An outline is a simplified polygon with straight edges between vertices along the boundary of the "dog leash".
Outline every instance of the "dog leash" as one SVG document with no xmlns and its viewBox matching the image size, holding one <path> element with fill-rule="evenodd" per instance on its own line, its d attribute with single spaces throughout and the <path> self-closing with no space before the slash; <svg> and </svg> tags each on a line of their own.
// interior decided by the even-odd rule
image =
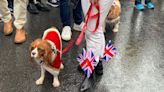
<svg viewBox="0 0 164 92">
<path fill-rule="evenodd" d="M 92 32 L 96 32 L 98 28 L 99 24 L 100 14 L 100 9 L 99 4 L 98 4 L 94 2 L 95 3 L 89 3 L 91 4 L 88 11 L 85 19 L 85 23 L 81 32 L 76 42 L 76 45 L 80 45 L 81 42 L 83 38 L 84 32 L 86 30 L 89 19 L 97 18 L 95 29 L 91 30 L 88 31 Z M 97 10 L 99 12 L 93 15 L 91 15 L 92 9 L 93 11 L 93 7 L 95 7 Z"/>
<path fill-rule="evenodd" d="M 99 24 L 100 16 L 100 8 L 98 4 L 97 3 L 93 3 L 92 5 L 92 2 L 88 10 L 87 14 L 85 18 L 84 25 L 81 31 L 79 37 L 77 32 L 76 35 L 74 37 L 62 51 L 62 55 L 63 54 L 69 50 L 75 41 L 76 40 L 76 45 L 79 46 L 83 38 L 84 33 L 87 27 L 87 26 L 89 19 L 97 18 L 96 25 L 94 29 L 92 30 L 88 30 L 91 32 L 96 32 L 98 28 Z M 98 13 L 97 13 L 93 15 L 91 15 L 91 13 L 94 7 L 97 9 Z M 75 39 L 77 38 L 77 40 Z"/>
<path fill-rule="evenodd" d="M 62 51 L 62 55 L 63 54 L 69 50 L 75 41 L 78 36 L 78 33 L 76 33 L 74 37 L 68 44 Z"/>
</svg>

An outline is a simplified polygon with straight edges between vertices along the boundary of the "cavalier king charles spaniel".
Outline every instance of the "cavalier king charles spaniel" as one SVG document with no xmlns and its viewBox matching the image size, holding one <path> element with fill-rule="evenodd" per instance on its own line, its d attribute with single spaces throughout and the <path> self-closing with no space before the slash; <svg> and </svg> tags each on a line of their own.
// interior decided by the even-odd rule
<svg viewBox="0 0 164 92">
<path fill-rule="evenodd" d="M 51 28 L 47 29 L 44 33 L 42 38 L 39 38 L 33 41 L 30 46 L 29 49 L 30 53 L 30 57 L 39 65 L 40 65 L 41 69 L 41 75 L 39 79 L 35 81 L 37 85 L 43 84 L 44 79 L 45 75 L 45 71 L 47 71 L 51 74 L 53 75 L 53 85 L 54 87 L 58 87 L 60 84 L 59 79 L 58 81 L 58 76 L 61 68 L 62 70 L 64 67 L 61 61 L 62 51 L 62 44 L 60 35 L 57 29 L 55 28 Z"/>
<path fill-rule="evenodd" d="M 121 9 L 121 5 L 119 0 L 114 0 L 114 1 L 111 7 L 107 17 L 107 23 L 112 24 L 114 24 L 113 31 L 114 32 L 118 32 L 119 30 L 120 19 Z"/>
</svg>

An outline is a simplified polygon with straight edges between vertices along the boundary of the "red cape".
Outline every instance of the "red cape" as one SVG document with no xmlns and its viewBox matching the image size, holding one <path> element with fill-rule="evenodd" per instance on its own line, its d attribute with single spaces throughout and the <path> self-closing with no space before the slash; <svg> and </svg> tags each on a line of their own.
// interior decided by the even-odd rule
<svg viewBox="0 0 164 92">
<path fill-rule="evenodd" d="M 56 56 L 56 58 L 51 62 L 50 63 L 51 66 L 57 69 L 60 69 L 61 61 L 62 46 L 61 44 L 62 44 L 61 38 L 59 32 L 55 29 L 48 29 L 48 30 L 44 32 L 43 39 L 44 40 L 51 41 L 49 42 L 53 43 L 53 46 L 55 46 L 57 51 Z"/>
</svg>

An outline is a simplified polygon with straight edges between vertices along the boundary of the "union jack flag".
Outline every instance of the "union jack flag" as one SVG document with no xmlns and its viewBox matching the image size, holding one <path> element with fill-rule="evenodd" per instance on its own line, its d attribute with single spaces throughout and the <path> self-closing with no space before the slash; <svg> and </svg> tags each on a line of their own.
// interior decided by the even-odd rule
<svg viewBox="0 0 164 92">
<path fill-rule="evenodd" d="M 92 73 L 97 65 L 98 63 L 97 61 L 96 63 L 95 57 L 92 51 L 89 51 L 87 54 L 85 49 L 83 49 L 83 51 L 77 58 L 78 63 L 79 62 L 82 69 L 87 76 L 89 78 Z"/>
<path fill-rule="evenodd" d="M 108 61 L 113 57 L 116 55 L 116 49 L 111 43 L 111 39 L 107 44 L 106 48 L 105 46 L 103 57 L 99 60 L 104 61 Z"/>
</svg>

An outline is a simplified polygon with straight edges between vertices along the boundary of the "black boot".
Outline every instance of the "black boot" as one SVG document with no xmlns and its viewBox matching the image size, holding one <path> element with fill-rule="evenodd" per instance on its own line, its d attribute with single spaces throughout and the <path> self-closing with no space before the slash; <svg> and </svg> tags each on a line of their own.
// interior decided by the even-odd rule
<svg viewBox="0 0 164 92">
<path fill-rule="evenodd" d="M 102 61 L 99 61 L 99 62 L 95 69 L 95 73 L 98 75 L 103 75 L 103 66 Z"/>
<path fill-rule="evenodd" d="M 89 77 L 91 78 L 89 78 L 85 76 L 85 78 L 82 83 L 80 87 L 80 92 L 84 92 L 88 90 L 93 87 L 93 86 L 95 83 L 94 84 L 95 80 L 94 71 L 91 76 Z"/>
<path fill-rule="evenodd" d="M 49 12 L 50 11 L 49 7 L 41 2 L 39 2 L 36 4 L 34 5 L 36 6 L 38 10 L 45 12 Z"/>
<path fill-rule="evenodd" d="M 32 14 L 39 14 L 39 12 L 34 3 L 29 3 L 27 7 L 27 10 Z"/>
<path fill-rule="evenodd" d="M 80 92 L 83 92 L 89 89 L 90 89 L 91 85 L 91 83 L 89 79 L 90 78 L 85 77 L 85 78 L 80 88 Z"/>
</svg>

